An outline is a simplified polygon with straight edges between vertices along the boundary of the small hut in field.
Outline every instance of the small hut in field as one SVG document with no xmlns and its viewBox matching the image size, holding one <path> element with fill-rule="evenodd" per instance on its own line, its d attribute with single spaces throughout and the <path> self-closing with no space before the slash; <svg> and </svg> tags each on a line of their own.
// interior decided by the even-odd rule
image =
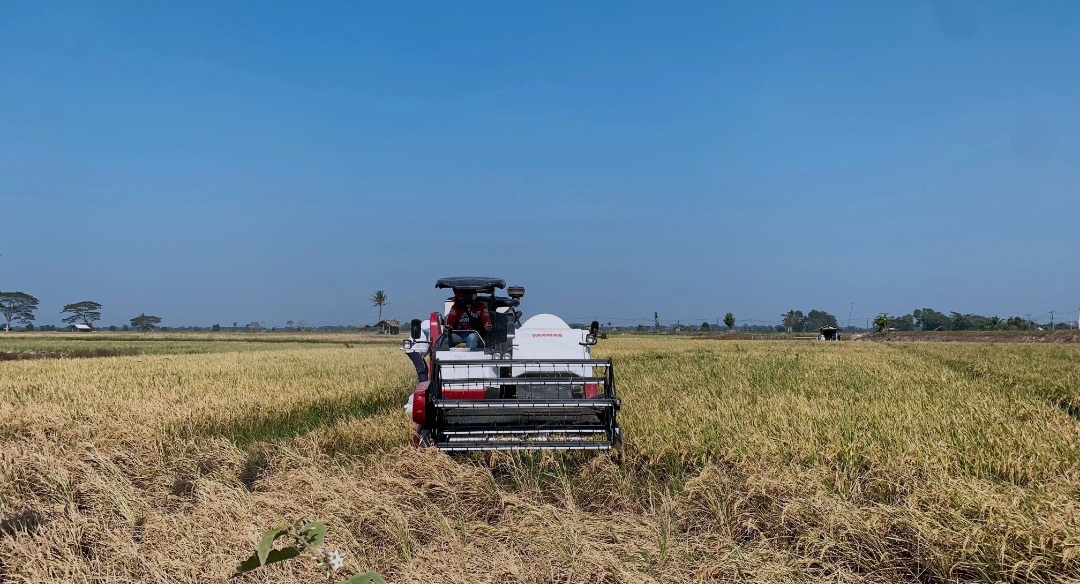
<svg viewBox="0 0 1080 584">
<path fill-rule="evenodd" d="M 839 340 L 839 331 L 838 327 L 830 326 L 825 326 L 818 329 L 819 333 L 819 340 L 831 341 L 835 341 Z"/>
<path fill-rule="evenodd" d="M 400 324 L 397 320 L 391 319 L 387 319 L 378 322 L 375 326 L 378 330 L 379 334 L 396 335 L 400 334 Z"/>
</svg>

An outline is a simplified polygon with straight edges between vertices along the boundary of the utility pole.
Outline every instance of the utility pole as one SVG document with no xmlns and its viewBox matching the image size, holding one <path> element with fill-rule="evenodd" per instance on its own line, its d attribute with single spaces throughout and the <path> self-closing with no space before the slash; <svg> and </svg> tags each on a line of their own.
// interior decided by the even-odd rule
<svg viewBox="0 0 1080 584">
<path fill-rule="evenodd" d="M 1054 329 L 1054 311 L 1050 311 L 1051 321 L 1051 326 L 1050 330 L 1053 331 Z"/>
<path fill-rule="evenodd" d="M 850 325 L 851 316 L 853 307 L 853 301 L 849 307 L 849 316 L 847 320 L 847 324 L 845 328 Z"/>
<path fill-rule="evenodd" d="M 1031 315 L 1029 312 L 1027 315 L 1027 321 L 1025 329 L 1029 331 L 1031 330 Z"/>
</svg>

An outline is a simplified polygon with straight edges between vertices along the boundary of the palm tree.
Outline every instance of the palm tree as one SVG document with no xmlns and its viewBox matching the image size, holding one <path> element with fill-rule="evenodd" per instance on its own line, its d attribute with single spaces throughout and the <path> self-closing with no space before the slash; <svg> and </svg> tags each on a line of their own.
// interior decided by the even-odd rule
<svg viewBox="0 0 1080 584">
<path fill-rule="evenodd" d="M 378 307 L 379 311 L 379 316 L 378 321 L 382 321 L 381 315 L 383 306 L 387 305 L 387 296 L 383 290 L 377 290 L 370 299 L 373 307 Z"/>
</svg>

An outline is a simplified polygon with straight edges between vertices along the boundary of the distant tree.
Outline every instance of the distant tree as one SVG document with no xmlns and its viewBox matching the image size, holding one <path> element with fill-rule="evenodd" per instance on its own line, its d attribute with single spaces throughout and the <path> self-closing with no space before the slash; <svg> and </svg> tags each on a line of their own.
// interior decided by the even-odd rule
<svg viewBox="0 0 1080 584">
<path fill-rule="evenodd" d="M 27 323 L 24 328 L 25 331 L 34 331 L 35 329 L 33 323 Z"/>
<path fill-rule="evenodd" d="M 732 313 L 728 312 L 724 318 L 724 323 L 729 331 L 733 329 L 736 323 L 736 321 Z"/>
<path fill-rule="evenodd" d="M 110 325 L 109 327 L 109 331 L 112 332 L 116 332 L 118 329 L 116 325 Z"/>
<path fill-rule="evenodd" d="M 1004 321 L 996 315 L 989 318 L 983 326 L 983 330 L 991 330 L 989 331 L 1001 330 L 1006 327 L 1005 321 Z"/>
<path fill-rule="evenodd" d="M 370 299 L 372 303 L 372 307 L 378 307 L 378 321 L 383 321 L 381 316 L 383 307 L 389 302 L 387 296 L 383 290 L 379 290 L 374 293 Z"/>
<path fill-rule="evenodd" d="M 220 325 L 218 324 L 213 324 L 211 330 L 213 332 L 220 332 Z"/>
<path fill-rule="evenodd" d="M 237 327 L 238 324 L 235 320 L 232 324 L 232 328 L 234 331 Z"/>
<path fill-rule="evenodd" d="M 806 321 L 802 312 L 798 310 L 789 310 L 786 314 L 782 315 L 783 319 L 783 325 L 787 330 L 789 332 L 802 332 L 805 328 Z"/>
<path fill-rule="evenodd" d="M 782 323 L 784 327 L 787 332 L 793 332 L 798 320 L 795 309 L 790 309 L 788 312 L 782 315 Z"/>
<path fill-rule="evenodd" d="M 908 314 L 891 318 L 891 327 L 899 331 L 914 331 L 915 329 L 914 318 L 912 314 Z"/>
<path fill-rule="evenodd" d="M 806 316 L 803 327 L 803 331 L 816 331 L 826 326 L 838 327 L 838 325 L 836 317 L 824 311 L 815 310 L 811 310 Z"/>
<path fill-rule="evenodd" d="M 966 330 L 991 330 L 986 327 L 991 319 L 988 317 L 976 314 L 965 314 L 964 318 L 966 322 Z"/>
<path fill-rule="evenodd" d="M 654 323 L 655 331 L 660 333 L 661 327 L 660 321 L 658 317 L 658 312 L 654 311 Z"/>
<path fill-rule="evenodd" d="M 882 313 L 875 318 L 873 323 L 880 333 L 886 331 L 890 328 L 890 319 L 886 313 Z"/>
<path fill-rule="evenodd" d="M 1007 318 L 1006 325 L 1009 330 L 1021 330 L 1024 326 L 1024 322 L 1022 318 L 1018 316 Z"/>
<path fill-rule="evenodd" d="M 951 312 L 950 317 L 950 330 L 959 331 L 967 330 L 968 326 L 968 320 L 965 315 L 957 312 Z"/>
<path fill-rule="evenodd" d="M 245 327 L 249 330 L 254 331 L 259 331 L 263 330 L 262 324 L 256 321 L 252 321 Z"/>
<path fill-rule="evenodd" d="M 138 316 L 130 319 L 131 326 L 137 330 L 144 332 L 152 331 L 161 321 L 161 318 L 142 313 Z"/>
<path fill-rule="evenodd" d="M 915 320 L 916 327 L 923 331 L 935 331 L 938 327 L 949 328 L 951 323 L 948 316 L 929 308 L 915 309 L 912 314 Z"/>
<path fill-rule="evenodd" d="M 33 311 L 37 309 L 39 302 L 36 298 L 31 295 L 21 292 L 0 292 L 0 313 L 6 318 L 6 329 L 10 332 L 12 321 L 19 322 L 24 324 L 28 324 L 35 319 Z"/>
<path fill-rule="evenodd" d="M 645 326 L 641 324 L 637 324 L 635 331 L 640 333 L 645 331 Z"/>
<path fill-rule="evenodd" d="M 75 303 L 69 304 L 63 308 L 62 313 L 70 313 L 70 316 L 63 318 L 63 323 L 72 324 L 79 322 L 88 326 L 92 327 L 95 321 L 100 320 L 101 316 L 100 310 L 102 306 L 100 303 L 89 301 L 83 301 Z"/>
<path fill-rule="evenodd" d="M 129 331 L 129 326 L 125 324 L 126 325 L 122 325 L 121 330 L 125 332 Z"/>
<path fill-rule="evenodd" d="M 287 328 L 291 328 L 290 329 L 293 327 L 294 321 L 290 320 L 287 320 L 286 324 Z"/>
<path fill-rule="evenodd" d="M 708 322 L 703 322 L 699 328 L 700 331 L 705 332 L 710 332 L 711 328 Z"/>
</svg>

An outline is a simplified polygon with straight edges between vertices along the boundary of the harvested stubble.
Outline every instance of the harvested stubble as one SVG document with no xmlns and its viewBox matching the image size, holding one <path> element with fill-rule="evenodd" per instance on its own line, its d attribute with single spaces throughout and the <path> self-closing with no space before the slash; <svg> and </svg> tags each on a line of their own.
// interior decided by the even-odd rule
<svg viewBox="0 0 1080 584">
<path fill-rule="evenodd" d="M 0 581 L 224 581 L 237 561 L 249 553 L 261 529 L 297 517 L 322 518 L 330 525 L 329 545 L 346 549 L 350 569 L 378 569 L 394 582 L 874 581 L 1066 581 L 1080 574 L 1080 396 L 1080 348 L 1069 346 L 875 344 L 688 341 L 632 338 L 602 342 L 601 351 L 615 358 L 627 442 L 624 460 L 553 454 L 456 459 L 406 446 L 409 424 L 400 407 L 412 384 L 409 363 L 391 346 L 0 363 Z M 318 581 L 311 565 L 273 567 L 244 581 Z"/>
<path fill-rule="evenodd" d="M 0 336 L 0 360 L 24 360 L 58 358 L 85 358 L 115 356 L 253 351 L 375 344 L 398 344 L 401 339 L 371 334 L 345 333 L 136 333 L 111 332 L 79 333 L 31 332 L 27 333 L 5 333 Z"/>
</svg>

